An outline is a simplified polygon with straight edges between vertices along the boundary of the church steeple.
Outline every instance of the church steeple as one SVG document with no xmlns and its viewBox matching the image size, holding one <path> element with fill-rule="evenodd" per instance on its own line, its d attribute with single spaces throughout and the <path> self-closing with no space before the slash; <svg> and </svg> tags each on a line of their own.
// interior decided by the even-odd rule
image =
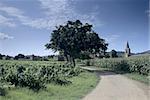
<svg viewBox="0 0 150 100">
<path fill-rule="evenodd" d="M 129 48 L 129 44 L 127 40 L 126 48 Z"/>
<path fill-rule="evenodd" d="M 131 54 L 129 44 L 127 40 L 127 42 L 125 52 L 125 57 L 129 57 Z"/>
</svg>

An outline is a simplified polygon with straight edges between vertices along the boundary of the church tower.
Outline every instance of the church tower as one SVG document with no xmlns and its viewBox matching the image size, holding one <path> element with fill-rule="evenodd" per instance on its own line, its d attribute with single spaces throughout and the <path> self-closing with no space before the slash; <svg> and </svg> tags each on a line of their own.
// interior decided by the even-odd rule
<svg viewBox="0 0 150 100">
<path fill-rule="evenodd" d="M 127 42 L 125 52 L 125 57 L 129 57 L 131 54 L 131 53 L 128 41 Z"/>
</svg>

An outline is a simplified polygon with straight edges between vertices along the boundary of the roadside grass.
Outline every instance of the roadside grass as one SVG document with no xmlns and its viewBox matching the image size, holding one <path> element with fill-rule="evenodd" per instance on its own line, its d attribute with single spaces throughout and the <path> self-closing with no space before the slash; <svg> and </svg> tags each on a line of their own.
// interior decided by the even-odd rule
<svg viewBox="0 0 150 100">
<path fill-rule="evenodd" d="M 82 98 L 90 91 L 94 88 L 95 88 L 99 80 L 95 73 L 85 72 L 84 72 L 80 74 L 81 75 L 68 79 L 72 81 L 72 84 L 64 86 L 57 85 L 53 84 L 48 84 L 46 90 L 41 90 L 38 92 L 33 92 L 33 91 L 26 88 L 15 88 L 7 90 L 7 93 L 9 93 L 5 96 L 0 96 L 0 100 L 80 100 Z"/>
<path fill-rule="evenodd" d="M 149 82 L 150 78 L 149 77 L 144 75 L 140 75 L 137 73 L 125 73 L 127 74 L 122 74 L 129 78 L 134 80 L 147 84 L 145 85 L 149 85 Z"/>
<path fill-rule="evenodd" d="M 126 58 L 111 58 L 97 59 L 99 58 L 95 59 L 85 60 L 81 61 L 82 66 L 85 67 L 92 68 L 99 71 L 111 71 L 117 74 L 120 74 L 125 76 L 131 79 L 136 80 L 140 82 L 144 83 L 148 85 L 149 84 L 150 76 L 149 72 L 150 70 L 150 63 L 149 59 L 150 55 L 141 55 L 139 56 L 133 56 Z"/>
<path fill-rule="evenodd" d="M 147 85 L 150 85 L 149 82 L 150 84 L 150 76 L 143 75 L 133 72 L 134 73 L 130 73 L 122 71 L 112 71 L 112 70 L 108 68 L 104 68 L 92 66 L 83 66 L 86 68 L 87 67 L 88 68 L 92 68 L 98 71 L 111 71 L 117 74 L 120 74 L 125 76 L 129 78 L 130 79 L 132 79 L 138 81 Z"/>
</svg>

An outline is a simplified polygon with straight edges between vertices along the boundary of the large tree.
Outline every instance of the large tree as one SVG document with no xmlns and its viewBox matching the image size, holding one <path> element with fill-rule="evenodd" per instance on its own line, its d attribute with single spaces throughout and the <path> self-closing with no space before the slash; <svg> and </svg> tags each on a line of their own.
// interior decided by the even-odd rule
<svg viewBox="0 0 150 100">
<path fill-rule="evenodd" d="M 65 25 L 61 25 L 57 27 L 56 28 L 51 34 L 51 38 L 49 42 L 45 45 L 47 49 L 52 49 L 56 51 L 63 52 L 64 56 L 66 57 L 67 61 L 73 63 L 74 67 L 75 65 L 75 58 L 79 57 L 79 55 L 83 52 L 89 52 L 93 54 L 95 54 L 103 51 L 104 53 L 107 49 L 108 44 L 104 42 L 106 41 L 105 40 L 99 37 L 97 33 L 92 30 L 92 25 L 88 24 L 89 23 L 83 24 L 78 20 L 75 21 L 68 21 Z"/>
</svg>

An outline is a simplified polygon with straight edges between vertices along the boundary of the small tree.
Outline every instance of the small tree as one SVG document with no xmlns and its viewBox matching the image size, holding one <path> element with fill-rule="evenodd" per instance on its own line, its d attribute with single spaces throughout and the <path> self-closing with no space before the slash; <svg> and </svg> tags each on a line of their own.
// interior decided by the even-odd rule
<svg viewBox="0 0 150 100">
<path fill-rule="evenodd" d="M 114 50 L 112 50 L 111 53 L 110 57 L 113 58 L 118 57 L 117 54 L 118 53 Z"/>
<path fill-rule="evenodd" d="M 13 58 L 16 60 L 18 60 L 20 57 L 22 59 L 26 57 L 22 54 L 19 54 Z"/>
<path fill-rule="evenodd" d="M 73 63 L 74 67 L 75 65 L 75 58 L 78 58 L 81 53 L 86 51 L 91 53 L 94 54 L 101 52 L 99 51 L 103 51 L 105 52 L 107 48 L 107 44 L 104 39 L 99 38 L 98 34 L 93 31 L 92 29 L 92 25 L 87 24 L 89 23 L 83 24 L 78 20 L 74 21 L 76 22 L 70 21 L 68 21 L 66 25 L 61 25 L 57 27 L 56 28 L 51 34 L 51 37 L 50 42 L 45 45 L 47 49 L 54 49 L 52 50 L 63 52 L 64 56 L 66 57 L 67 61 Z"/>
<path fill-rule="evenodd" d="M 2 59 L 3 55 L 1 53 L 0 55 L 0 59 Z"/>
</svg>

